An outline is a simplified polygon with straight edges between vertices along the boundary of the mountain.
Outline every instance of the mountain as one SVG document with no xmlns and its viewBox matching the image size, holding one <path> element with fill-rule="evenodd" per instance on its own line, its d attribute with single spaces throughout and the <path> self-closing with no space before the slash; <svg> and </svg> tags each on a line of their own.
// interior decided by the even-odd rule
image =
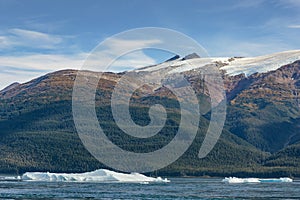
<svg viewBox="0 0 300 200">
<path fill-rule="evenodd" d="M 48 74 L 12 89 L 8 91 L 1 91 L 0 112 L 1 110 L 0 132 L 1 136 L 0 141 L 1 154 L 0 165 L 1 172 L 16 172 L 21 173 L 27 171 L 51 171 L 56 172 L 60 171 L 69 172 L 90 171 L 98 168 L 105 167 L 91 156 L 85 149 L 76 133 L 72 113 L 72 89 L 77 71 L 73 70 L 65 70 Z M 201 169 L 208 170 L 208 166 L 215 166 L 216 172 L 221 173 L 222 165 L 232 171 L 231 166 L 236 163 L 240 168 L 257 165 L 265 154 L 243 140 L 224 130 L 223 135 L 216 148 L 205 160 L 199 160 L 197 156 L 199 149 L 199 145 L 202 141 L 208 125 L 208 120 L 201 116 L 199 127 L 199 132 L 194 143 L 182 159 L 167 168 L 162 170 L 160 173 L 177 175 L 188 173 L 204 173 L 200 168 L 196 171 L 198 165 L 203 167 Z M 102 125 L 108 130 L 108 137 L 117 144 L 121 144 L 123 148 L 133 151 L 140 151 L 140 149 L 148 151 L 158 149 L 170 141 L 174 135 L 179 121 L 178 114 L 175 108 L 170 110 L 171 117 L 166 124 L 172 131 L 165 130 L 153 140 L 136 140 L 132 138 L 125 137 L 121 130 L 117 128 L 113 121 L 111 114 L 109 101 L 99 99 L 96 104 L 99 117 L 104 121 Z M 109 96 L 118 79 L 122 75 L 111 73 L 104 73 L 105 79 L 99 82 L 99 89 L 97 93 L 100 97 Z M 147 109 L 145 110 L 145 103 L 155 103 L 155 95 L 147 99 L 142 99 L 143 105 L 139 104 L 137 96 L 135 104 L 131 107 L 134 119 L 140 116 L 147 116 Z M 178 105 L 172 99 L 167 97 L 161 102 L 169 107 Z M 139 119 L 138 123 L 147 123 L 147 117 Z M 163 92 L 158 90 L 158 95 L 163 95 Z M 220 160 L 222 154 L 227 156 Z M 239 162 L 234 161 L 239 157 Z M 96 75 L 93 71 L 90 75 Z"/>
<path fill-rule="evenodd" d="M 176 55 L 171 58 L 165 61 L 166 62 L 167 62 L 179 59 L 181 57 L 178 55 Z"/>
<path fill-rule="evenodd" d="M 3 93 L 6 91 L 13 89 L 13 88 L 18 86 L 19 85 L 21 84 L 17 82 L 15 82 L 6 87 L 2 90 L 0 91 Z"/>
<path fill-rule="evenodd" d="M 299 123 L 299 99 L 298 94 L 299 88 L 300 62 L 296 60 L 294 63 L 283 66 L 276 70 L 265 73 L 251 75 L 248 77 L 242 77 L 239 82 L 239 92 L 233 89 L 228 96 L 230 97 L 229 101 L 228 124 L 230 130 L 237 135 L 245 139 L 252 144 L 261 149 L 266 151 L 275 152 L 285 147 L 298 141 L 300 133 L 298 129 Z M 238 121 L 238 125 L 234 124 Z"/>
<path fill-rule="evenodd" d="M 166 70 L 169 66 L 168 74 L 182 73 L 186 74 L 197 83 L 201 83 L 201 76 L 197 76 L 197 70 L 201 69 L 212 64 L 216 64 L 223 73 L 224 84 L 226 92 L 228 105 L 228 113 L 226 126 L 231 132 L 249 142 L 261 150 L 273 153 L 287 146 L 296 142 L 299 134 L 298 128 L 299 116 L 299 101 L 298 97 L 299 89 L 299 70 L 300 50 L 294 50 L 292 51 L 282 52 L 273 54 L 250 58 L 197 58 L 186 61 L 175 61 L 166 66 L 165 63 L 140 70 L 141 71 L 154 72 L 158 70 Z"/>
<path fill-rule="evenodd" d="M 195 53 L 191 53 L 193 54 L 190 54 L 186 56 L 183 58 L 181 59 L 183 60 L 187 60 L 196 58 L 200 58 L 201 57 L 197 54 Z"/>
<path fill-rule="evenodd" d="M 156 77 L 160 75 L 173 78 L 182 73 L 192 85 L 200 102 L 201 116 L 199 122 L 199 130 L 193 143 L 183 156 L 174 163 L 156 172 L 167 175 L 232 175 L 247 176 L 251 175 L 264 176 L 280 176 L 285 175 L 300 176 L 299 164 L 300 138 L 299 125 L 300 121 L 298 96 L 300 83 L 300 51 L 289 51 L 252 58 L 201 58 L 193 56 L 188 59 L 176 58 L 157 65 L 141 68 L 128 73 L 134 75 Z M 24 84 L 17 84 L 0 91 L 0 172 L 21 173 L 27 171 L 75 172 L 90 171 L 105 166 L 92 157 L 82 144 L 76 132 L 72 114 L 72 97 L 73 85 L 77 74 L 77 70 L 65 70 L 47 74 Z M 98 118 L 109 139 L 123 148 L 135 152 L 147 152 L 156 150 L 167 144 L 175 136 L 180 119 L 178 99 L 166 88 L 148 84 L 136 91 L 132 97 L 130 111 L 132 118 L 137 124 L 144 125 L 149 124 L 148 107 L 156 103 L 164 105 L 168 110 L 168 117 L 164 129 L 151 139 L 138 139 L 125 134 L 115 125 L 110 106 L 110 100 L 113 89 L 124 73 L 99 73 L 86 71 L 87 76 L 102 76 L 96 91 L 96 110 Z M 210 108 L 210 95 L 204 80 L 203 71 L 212 65 L 217 66 L 223 78 L 227 101 L 227 116 L 225 126 L 221 136 L 213 150 L 204 159 L 199 159 L 197 155 L 209 124 Z M 127 81 L 128 85 L 123 85 L 122 90 L 129 90 L 131 81 L 129 76 Z M 218 102 L 225 100 L 221 96 Z"/>
</svg>

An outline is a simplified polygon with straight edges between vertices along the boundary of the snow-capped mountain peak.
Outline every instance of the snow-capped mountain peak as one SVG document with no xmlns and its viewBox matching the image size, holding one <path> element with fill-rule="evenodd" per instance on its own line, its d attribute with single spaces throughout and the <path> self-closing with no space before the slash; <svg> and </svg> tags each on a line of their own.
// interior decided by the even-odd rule
<svg viewBox="0 0 300 200">
<path fill-rule="evenodd" d="M 292 63 L 297 60 L 300 60 L 300 50 L 290 50 L 292 51 L 287 51 L 270 54 L 261 56 L 253 57 L 247 57 L 243 58 L 239 57 L 214 57 L 202 58 L 196 57 L 188 59 L 182 59 L 178 58 L 173 60 L 156 65 L 143 68 L 134 71 L 146 71 L 150 72 L 164 69 L 168 69 L 168 74 L 186 72 L 184 71 L 189 71 L 206 66 L 212 64 L 219 64 L 221 70 L 225 70 L 227 74 L 232 76 L 244 73 L 247 77 L 248 76 L 257 72 L 260 73 L 271 71 L 279 68 L 284 65 Z"/>
<path fill-rule="evenodd" d="M 300 60 L 300 50 L 291 50 L 293 51 L 288 51 L 270 54 L 262 56 L 255 57 L 251 57 L 232 59 L 232 61 L 227 65 L 220 68 L 224 70 L 230 75 L 237 75 L 243 73 L 247 76 L 257 72 L 261 73 L 275 70 L 286 64 L 290 64 L 297 60 Z"/>
</svg>

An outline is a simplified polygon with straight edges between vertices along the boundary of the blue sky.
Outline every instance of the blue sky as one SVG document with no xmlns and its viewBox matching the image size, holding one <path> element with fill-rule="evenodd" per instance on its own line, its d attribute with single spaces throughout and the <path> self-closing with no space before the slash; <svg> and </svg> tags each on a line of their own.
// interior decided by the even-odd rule
<svg viewBox="0 0 300 200">
<path fill-rule="evenodd" d="M 201 44 L 211 56 L 255 56 L 275 52 L 294 49 L 300 49 L 300 0 L 187 0 L 183 1 L 169 0 L 156 1 L 150 0 L 62 0 L 0 0 L 0 89 L 14 81 L 23 82 L 51 71 L 67 68 L 80 68 L 84 60 L 92 49 L 106 38 L 123 31 L 134 28 L 147 27 L 160 27 L 173 29 L 181 32 L 191 37 Z M 141 51 L 130 57 L 128 64 L 135 64 L 139 66 L 160 62 L 168 58 L 169 54 L 161 52 L 155 53 Z"/>
</svg>

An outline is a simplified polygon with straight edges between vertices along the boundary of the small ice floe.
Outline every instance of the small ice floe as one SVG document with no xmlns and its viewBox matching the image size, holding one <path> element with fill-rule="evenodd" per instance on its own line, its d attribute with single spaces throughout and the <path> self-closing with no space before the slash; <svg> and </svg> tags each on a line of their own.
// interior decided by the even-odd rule
<svg viewBox="0 0 300 200">
<path fill-rule="evenodd" d="M 276 183 L 289 182 L 293 182 L 293 180 L 292 179 L 287 177 L 281 178 L 271 178 L 267 179 L 253 178 L 243 178 L 231 177 L 227 177 L 223 179 L 222 182 L 231 183 Z"/>
<path fill-rule="evenodd" d="M 22 180 L 21 176 L 0 176 L 0 181 L 18 181 Z"/>
</svg>

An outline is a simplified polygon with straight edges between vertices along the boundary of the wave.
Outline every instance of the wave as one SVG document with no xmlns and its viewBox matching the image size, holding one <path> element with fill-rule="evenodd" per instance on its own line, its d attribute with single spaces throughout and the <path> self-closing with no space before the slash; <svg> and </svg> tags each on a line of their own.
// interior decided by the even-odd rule
<svg viewBox="0 0 300 200">
<path fill-rule="evenodd" d="M 38 172 L 27 172 L 21 176 L 23 181 L 30 181 L 53 182 L 127 182 L 139 183 L 160 182 L 171 182 L 167 179 L 163 179 L 160 177 L 155 178 L 146 176 L 142 174 L 136 173 L 127 174 L 123 173 L 120 173 L 104 169 L 99 169 L 91 172 L 79 173 L 60 173 Z"/>
<path fill-rule="evenodd" d="M 227 177 L 223 179 L 222 182 L 231 183 L 279 183 L 288 182 L 292 182 L 294 181 L 290 178 L 285 177 L 283 178 L 271 178 L 267 179 L 253 178 L 243 178 L 231 177 Z"/>
</svg>

